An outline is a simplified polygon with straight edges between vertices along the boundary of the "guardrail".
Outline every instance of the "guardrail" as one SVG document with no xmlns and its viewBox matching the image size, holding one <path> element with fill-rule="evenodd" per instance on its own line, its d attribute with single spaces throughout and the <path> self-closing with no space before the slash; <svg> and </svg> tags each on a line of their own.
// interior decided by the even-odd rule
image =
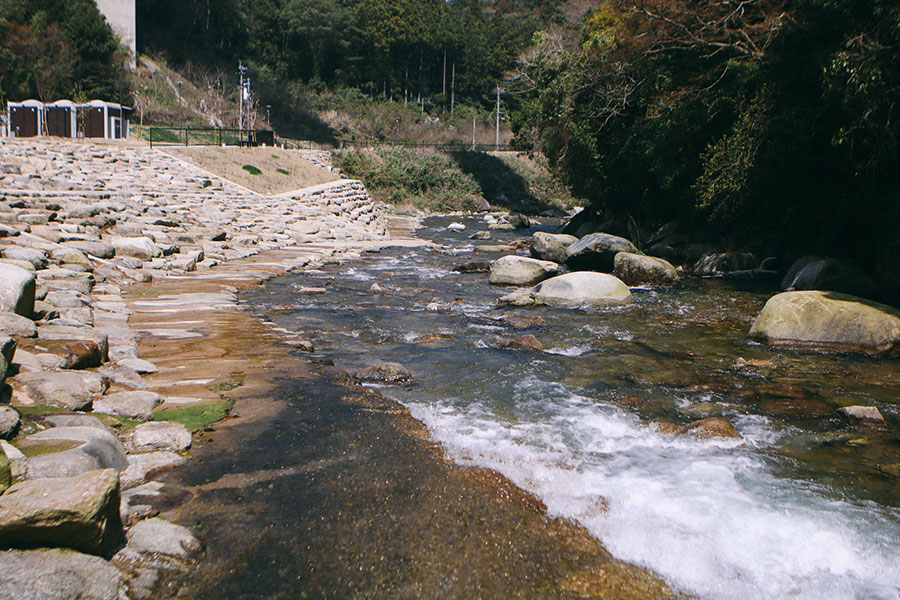
<svg viewBox="0 0 900 600">
<path fill-rule="evenodd" d="M 148 139 L 150 146 L 172 146 L 179 145 L 188 146 L 192 145 L 211 146 L 215 145 L 250 146 L 268 145 L 273 146 L 275 142 L 274 132 L 270 130 L 255 130 L 220 128 L 168 127 L 149 127 L 148 132 Z"/>
</svg>

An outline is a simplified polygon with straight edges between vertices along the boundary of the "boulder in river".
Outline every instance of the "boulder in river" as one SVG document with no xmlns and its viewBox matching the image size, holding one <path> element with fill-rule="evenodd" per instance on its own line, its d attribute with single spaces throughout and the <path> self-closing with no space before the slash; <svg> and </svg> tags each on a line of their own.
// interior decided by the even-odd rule
<svg viewBox="0 0 900 600">
<path fill-rule="evenodd" d="M 534 350 L 539 351 L 544 351 L 545 347 L 544 346 L 537 337 L 531 334 L 528 334 L 517 337 L 506 344 L 506 348 L 517 348 Z"/>
<path fill-rule="evenodd" d="M 693 269 L 695 275 L 703 277 L 720 277 L 732 272 L 752 270 L 759 265 L 759 261 L 751 253 L 735 252 L 725 252 L 723 253 L 707 254 L 698 260 Z"/>
<path fill-rule="evenodd" d="M 751 339 L 767 344 L 809 346 L 882 355 L 894 355 L 900 353 L 900 311 L 892 307 L 846 294 L 820 291 L 797 291 L 778 294 L 769 299 L 754 323 L 749 333 Z"/>
<path fill-rule="evenodd" d="M 616 277 L 607 274 L 591 272 L 574 272 L 547 279 L 536 286 L 529 292 L 534 297 L 535 303 L 553 306 L 565 306 L 619 304 L 627 303 L 631 301 L 632 296 L 626 285 Z"/>
<path fill-rule="evenodd" d="M 383 362 L 358 371 L 354 375 L 358 380 L 378 383 L 393 384 L 401 384 L 411 382 L 413 378 L 412 373 L 405 367 L 399 363 L 391 362 Z"/>
<path fill-rule="evenodd" d="M 681 429 L 678 435 L 690 435 L 695 437 L 704 438 L 722 437 L 727 438 L 738 438 L 740 435 L 731 423 L 726 419 L 721 417 L 710 417 L 693 422 Z"/>
<path fill-rule="evenodd" d="M 532 237 L 530 244 L 530 251 L 532 256 L 538 259 L 552 261 L 558 263 L 563 263 L 566 259 L 566 251 L 569 246 L 579 241 L 575 236 L 564 234 L 556 234 L 544 232 L 536 232 Z"/>
<path fill-rule="evenodd" d="M 575 270 L 584 270 L 611 273 L 614 269 L 614 256 L 620 252 L 641 253 L 632 242 L 624 238 L 605 233 L 593 233 L 585 236 L 567 248 L 566 253 L 565 264 Z"/>
<path fill-rule="evenodd" d="M 111 550 L 121 539 L 121 523 L 119 513 L 119 482 L 117 473 L 113 468 L 89 472 L 75 477 L 29 480 L 16 483 L 0 497 L 0 544 L 8 548 L 65 547 L 85 552 L 98 554 Z"/>
<path fill-rule="evenodd" d="M 886 423 L 884 418 L 876 406 L 864 406 L 854 405 L 840 408 L 837 412 L 852 423 L 859 424 L 867 424 L 878 425 Z"/>
<path fill-rule="evenodd" d="M 615 255 L 614 262 L 615 274 L 626 284 L 630 286 L 647 285 L 670 285 L 677 282 L 679 278 L 674 266 L 665 259 L 625 252 L 621 252 Z"/>
<path fill-rule="evenodd" d="M 553 262 L 518 256 L 510 255 L 499 258 L 492 266 L 489 280 L 491 284 L 508 285 L 533 285 L 550 277 L 558 272 L 558 265 Z"/>
<path fill-rule="evenodd" d="M 876 291 L 876 284 L 865 272 L 849 263 L 838 259 L 816 256 L 806 256 L 796 260 L 781 281 L 781 288 L 787 291 L 820 290 L 844 293 L 862 297 L 872 297 Z"/>
</svg>

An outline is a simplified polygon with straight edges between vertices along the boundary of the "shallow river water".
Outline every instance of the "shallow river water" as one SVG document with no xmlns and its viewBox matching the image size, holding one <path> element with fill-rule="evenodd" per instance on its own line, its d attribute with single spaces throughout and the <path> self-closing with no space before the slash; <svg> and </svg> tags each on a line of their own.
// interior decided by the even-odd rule
<svg viewBox="0 0 900 600">
<path fill-rule="evenodd" d="M 467 236 L 486 226 L 478 218 L 464 217 L 464 232 L 447 231 L 450 218 L 428 219 L 419 235 L 444 245 L 444 249 L 391 249 L 356 261 L 277 278 L 241 297 L 252 309 L 287 330 L 300 332 L 348 372 L 385 360 L 405 364 L 416 378 L 410 387 L 384 387 L 380 391 L 408 406 L 456 462 L 493 468 L 543 500 L 551 514 L 575 519 L 600 539 L 615 556 L 653 569 L 677 589 L 702 598 L 900 598 L 900 402 L 900 360 L 765 347 L 748 341 L 745 334 L 772 291 L 747 289 L 722 281 L 688 280 L 670 289 L 635 289 L 632 305 L 589 310 L 503 307 L 495 301 L 508 290 L 487 284 L 487 273 L 456 273 L 454 267 L 472 261 L 491 261 L 502 255 L 487 246 L 523 237 L 519 234 L 493 232 L 493 240 L 473 242 Z M 708 416 L 724 416 L 736 426 L 741 438 L 705 440 L 658 432 L 659 420 L 683 425 Z M 855 427 L 838 417 L 836 408 L 856 404 L 877 405 L 889 424 L 884 429 Z M 523 334 L 536 335 L 547 351 L 507 348 L 508 342 Z M 527 317 L 530 324 L 509 317 Z"/>
</svg>

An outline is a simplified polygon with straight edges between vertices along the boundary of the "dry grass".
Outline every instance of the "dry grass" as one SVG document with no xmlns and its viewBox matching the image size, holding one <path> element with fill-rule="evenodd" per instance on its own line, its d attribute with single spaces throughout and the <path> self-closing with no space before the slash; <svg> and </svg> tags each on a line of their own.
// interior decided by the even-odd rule
<svg viewBox="0 0 900 600">
<path fill-rule="evenodd" d="M 339 176 L 315 165 L 302 158 L 295 151 L 264 147 L 250 148 L 206 146 L 202 147 L 168 148 L 166 151 L 186 161 L 223 178 L 265 195 L 278 194 L 337 180 Z M 254 175 L 243 168 L 247 164 L 259 170 L 260 174 Z"/>
</svg>

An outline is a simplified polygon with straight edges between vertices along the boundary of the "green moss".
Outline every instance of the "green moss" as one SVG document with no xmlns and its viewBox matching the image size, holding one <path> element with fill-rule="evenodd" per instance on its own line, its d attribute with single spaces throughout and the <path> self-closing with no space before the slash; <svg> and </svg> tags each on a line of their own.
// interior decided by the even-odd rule
<svg viewBox="0 0 900 600">
<path fill-rule="evenodd" d="M 288 170 L 281 168 L 276 168 L 277 172 L 284 175 L 288 175 L 292 174 Z"/>
<path fill-rule="evenodd" d="M 65 409 L 56 407 L 44 406 L 15 406 L 16 409 L 23 418 L 28 417 L 38 417 L 57 414 L 71 414 L 72 411 Z"/>
<path fill-rule="evenodd" d="M 233 406 L 233 401 L 225 400 L 213 403 L 166 409 L 158 411 L 153 414 L 153 421 L 170 421 L 180 423 L 192 431 L 200 430 L 226 417 Z"/>
<path fill-rule="evenodd" d="M 222 383 L 209 384 L 205 386 L 208 389 L 215 392 L 225 392 L 230 391 L 244 384 L 242 379 L 237 381 L 221 382 Z"/>
<path fill-rule="evenodd" d="M 76 448 L 82 445 L 84 442 L 64 440 L 61 441 L 31 444 L 26 441 L 19 445 L 19 450 L 27 457 L 59 452 Z"/>
<path fill-rule="evenodd" d="M 252 165 L 247 164 L 242 166 L 242 169 L 246 171 L 252 175 L 258 175 L 262 174 L 262 171 L 258 168 Z"/>
</svg>

